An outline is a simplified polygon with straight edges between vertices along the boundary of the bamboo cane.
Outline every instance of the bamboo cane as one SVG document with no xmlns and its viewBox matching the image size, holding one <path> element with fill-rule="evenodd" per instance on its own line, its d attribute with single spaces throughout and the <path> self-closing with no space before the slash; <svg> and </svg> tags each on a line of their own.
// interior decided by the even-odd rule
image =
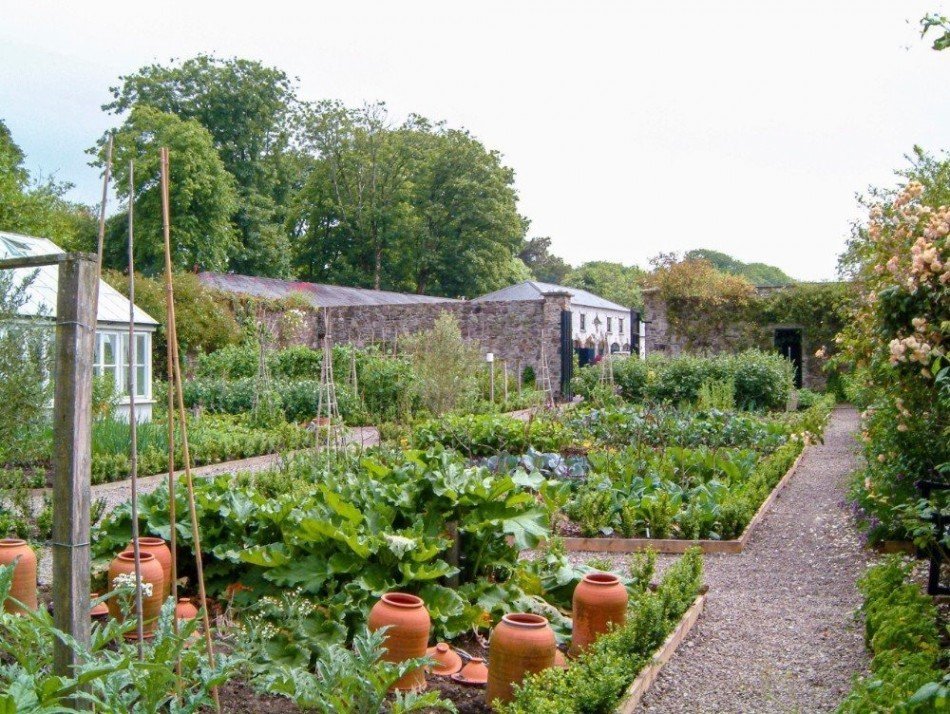
<svg viewBox="0 0 950 714">
<path fill-rule="evenodd" d="M 183 396 L 180 360 L 174 305 L 173 300 L 168 318 L 169 338 L 171 342 L 175 382 L 177 386 L 177 399 L 185 475 L 193 540 L 194 544 L 197 581 L 202 612 L 203 625 L 209 663 L 212 668 L 216 666 L 204 580 L 199 527 L 196 508 Z M 164 211 L 168 214 L 169 190 L 169 157 L 167 148 L 163 148 L 161 161 Z M 165 267 L 166 271 L 171 281 L 171 259 L 170 236 L 166 231 L 165 238 Z M 217 712 L 221 711 L 218 689 L 216 685 L 211 688 Z"/>
<path fill-rule="evenodd" d="M 135 297 L 134 284 L 134 161 L 129 161 L 128 237 L 129 317 L 128 369 L 127 378 L 129 393 L 130 461 L 132 537 L 134 558 L 136 615 L 137 650 L 139 660 L 143 659 L 144 624 L 143 620 L 138 509 L 137 474 L 137 427 L 135 407 L 135 378 L 134 301 Z"/>
<path fill-rule="evenodd" d="M 171 330 L 166 327 L 167 393 L 168 451 L 168 480 L 171 565 L 170 569 L 171 585 L 171 596 L 176 605 L 178 601 L 177 537 L 177 509 L 175 475 L 175 400 L 176 387 L 174 375 Z M 163 235 L 165 244 L 170 246 L 170 204 L 167 192 L 167 181 L 161 181 Z M 166 262 L 165 280 L 166 302 L 166 323 L 174 312 L 174 302 L 172 274 Z M 167 158 L 164 148 L 161 153 L 162 171 L 166 172 Z M 176 663 L 176 671 L 179 679 L 178 684 L 179 690 L 181 685 L 181 664 L 179 659 Z M 174 634 L 178 634 L 178 618 L 174 617 L 172 625 Z"/>
</svg>

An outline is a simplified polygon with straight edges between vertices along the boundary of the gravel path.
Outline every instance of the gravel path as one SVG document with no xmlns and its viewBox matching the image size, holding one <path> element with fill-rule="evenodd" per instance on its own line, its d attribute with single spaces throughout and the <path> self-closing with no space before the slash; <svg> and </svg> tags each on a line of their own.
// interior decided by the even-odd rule
<svg viewBox="0 0 950 714">
<path fill-rule="evenodd" d="M 845 510 L 839 506 L 844 494 L 847 475 L 858 466 L 853 435 L 859 426 L 857 412 L 847 407 L 834 411 L 822 445 L 809 447 L 790 482 L 753 534 L 745 551 L 738 555 L 706 556 L 706 581 L 710 587 L 707 607 L 692 634 L 662 671 L 639 709 L 650 713 L 743 712 L 832 712 L 849 688 L 852 675 L 867 666 L 862 630 L 854 615 L 861 601 L 854 582 L 867 566 L 869 558 Z M 672 556 L 661 556 L 661 566 L 671 562 Z"/>
</svg>

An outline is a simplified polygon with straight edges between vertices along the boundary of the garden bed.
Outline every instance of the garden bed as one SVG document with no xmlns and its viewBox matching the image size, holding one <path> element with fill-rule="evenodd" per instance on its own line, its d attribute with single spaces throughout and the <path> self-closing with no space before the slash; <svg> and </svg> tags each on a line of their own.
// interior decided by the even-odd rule
<svg viewBox="0 0 950 714">
<path fill-rule="evenodd" d="M 694 627 L 703 611 L 707 597 L 706 592 L 702 592 L 696 599 L 683 616 L 679 624 L 656 651 L 650 664 L 645 667 L 630 685 L 623 699 L 616 709 L 616 714 L 633 714 L 642 699 L 652 685 L 662 669 L 675 653 Z"/>
<path fill-rule="evenodd" d="M 692 547 L 700 547 L 704 554 L 737 554 L 742 552 L 758 523 L 763 519 L 774 502 L 795 473 L 803 455 L 802 451 L 747 525 L 739 538 L 727 540 L 703 539 L 663 539 L 607 537 L 563 537 L 564 545 L 568 552 L 631 553 L 650 550 L 665 554 L 680 554 Z"/>
</svg>

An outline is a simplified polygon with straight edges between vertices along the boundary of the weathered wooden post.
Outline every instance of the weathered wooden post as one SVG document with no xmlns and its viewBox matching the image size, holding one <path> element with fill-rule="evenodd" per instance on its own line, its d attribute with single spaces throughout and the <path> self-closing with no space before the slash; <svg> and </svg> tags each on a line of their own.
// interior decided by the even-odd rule
<svg viewBox="0 0 950 714">
<path fill-rule="evenodd" d="M 91 401 L 96 318 L 97 262 L 94 255 L 72 253 L 60 258 L 57 296 L 53 423 L 53 515 L 52 534 L 54 622 L 57 628 L 69 634 L 81 645 L 88 645 L 90 640 L 90 526 L 91 488 Z M 57 638 L 54 642 L 54 673 L 61 676 L 70 676 L 81 655 Z M 71 706 L 88 709 L 80 699 Z"/>
</svg>

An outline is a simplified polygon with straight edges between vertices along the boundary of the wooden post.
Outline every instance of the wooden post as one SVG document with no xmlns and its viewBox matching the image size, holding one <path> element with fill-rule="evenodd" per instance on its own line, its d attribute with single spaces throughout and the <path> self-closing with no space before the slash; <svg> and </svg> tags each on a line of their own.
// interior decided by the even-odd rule
<svg viewBox="0 0 950 714">
<path fill-rule="evenodd" d="M 72 636 L 80 646 L 88 646 L 90 641 L 90 520 L 91 494 L 91 403 L 96 315 L 95 311 L 98 266 L 94 255 L 68 254 L 59 263 L 56 329 L 55 387 L 53 413 L 53 511 L 52 536 L 54 621 L 57 628 Z M 54 673 L 60 676 L 73 676 L 72 668 L 79 663 L 79 653 L 62 641 L 53 639 Z M 77 699 L 70 706 L 86 709 L 89 704 Z"/>
</svg>

